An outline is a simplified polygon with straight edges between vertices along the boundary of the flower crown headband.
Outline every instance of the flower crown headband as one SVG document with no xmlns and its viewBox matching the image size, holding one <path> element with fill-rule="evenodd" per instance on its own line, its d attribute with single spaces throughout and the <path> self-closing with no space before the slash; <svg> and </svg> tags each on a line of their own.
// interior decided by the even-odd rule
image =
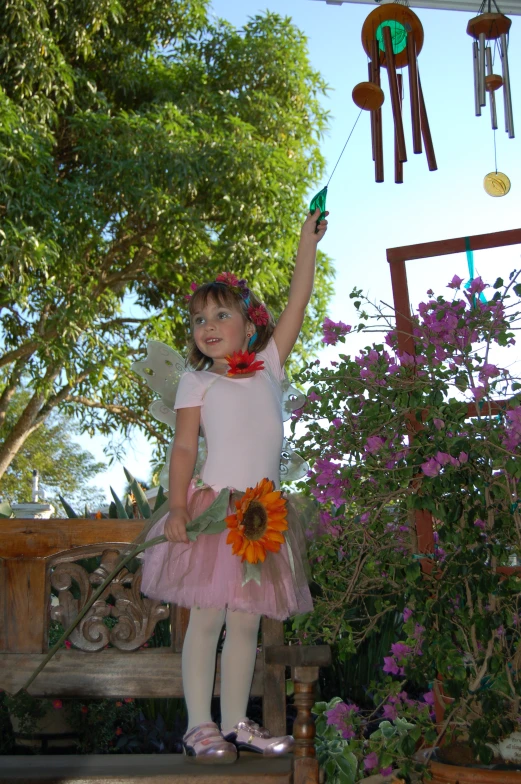
<svg viewBox="0 0 521 784">
<path fill-rule="evenodd" d="M 248 288 L 246 280 L 237 278 L 233 273 L 227 272 L 222 272 L 216 276 L 215 282 L 224 284 L 238 291 L 244 301 L 247 308 L 247 314 L 250 321 L 256 326 L 265 326 L 269 321 L 269 314 L 266 308 L 262 303 L 257 306 L 251 305 L 250 289 Z M 189 286 L 193 293 L 200 286 L 193 281 Z M 190 299 L 192 295 L 188 295 L 187 298 Z"/>
</svg>

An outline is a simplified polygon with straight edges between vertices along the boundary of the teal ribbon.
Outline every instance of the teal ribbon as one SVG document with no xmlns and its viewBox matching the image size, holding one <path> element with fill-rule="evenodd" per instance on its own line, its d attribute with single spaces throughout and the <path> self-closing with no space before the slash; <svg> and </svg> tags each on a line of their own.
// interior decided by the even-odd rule
<svg viewBox="0 0 521 784">
<path fill-rule="evenodd" d="M 469 289 L 474 279 L 474 259 L 473 252 L 470 246 L 470 238 L 465 236 L 465 244 L 466 252 L 469 274 L 469 280 L 464 286 L 465 289 Z M 485 304 L 487 301 L 482 291 L 479 295 L 480 301 Z M 475 308 L 475 295 L 472 295 L 472 304 Z"/>
</svg>

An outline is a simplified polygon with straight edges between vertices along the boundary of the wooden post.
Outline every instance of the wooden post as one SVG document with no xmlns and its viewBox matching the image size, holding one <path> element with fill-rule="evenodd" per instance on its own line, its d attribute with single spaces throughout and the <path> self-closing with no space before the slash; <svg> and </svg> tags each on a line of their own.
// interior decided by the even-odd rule
<svg viewBox="0 0 521 784">
<path fill-rule="evenodd" d="M 297 716 L 294 723 L 293 732 L 295 741 L 294 754 L 293 784 L 311 784 L 318 781 L 319 766 L 315 756 L 315 749 L 314 742 L 316 731 L 311 711 L 315 701 L 315 691 L 319 673 L 319 667 L 297 667 L 293 668 L 292 675 L 295 687 L 294 702 L 297 708 Z"/>
<path fill-rule="evenodd" d="M 286 704 L 285 681 L 285 665 L 277 664 L 268 664 L 264 659 L 264 688 L 263 711 L 263 725 L 275 736 L 286 735 Z M 262 618 L 262 639 L 263 657 L 268 646 L 283 645 L 284 641 L 284 632 L 282 622 L 267 618 Z"/>
<path fill-rule="evenodd" d="M 406 163 L 407 157 L 402 117 L 400 103 L 400 94 L 397 77 L 391 34 L 389 26 L 383 26 L 383 32 L 385 47 L 386 68 L 387 68 L 394 121 L 397 138 L 399 160 Z"/>
</svg>

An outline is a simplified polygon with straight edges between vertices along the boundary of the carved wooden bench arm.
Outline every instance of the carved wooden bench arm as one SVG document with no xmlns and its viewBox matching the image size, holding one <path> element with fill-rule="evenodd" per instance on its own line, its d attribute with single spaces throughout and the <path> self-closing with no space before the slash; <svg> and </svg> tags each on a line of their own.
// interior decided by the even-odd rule
<svg viewBox="0 0 521 784">
<path fill-rule="evenodd" d="M 315 726 L 311 711 L 315 700 L 315 693 L 319 675 L 319 667 L 329 666 L 331 662 L 331 652 L 329 646 L 295 646 L 273 645 L 265 647 L 264 656 L 266 665 L 290 666 L 295 691 L 294 698 L 297 714 L 293 727 L 293 733 L 295 740 L 293 778 L 293 784 L 310 784 L 318 781 L 319 772 L 315 752 L 314 738 L 316 733 Z"/>
</svg>

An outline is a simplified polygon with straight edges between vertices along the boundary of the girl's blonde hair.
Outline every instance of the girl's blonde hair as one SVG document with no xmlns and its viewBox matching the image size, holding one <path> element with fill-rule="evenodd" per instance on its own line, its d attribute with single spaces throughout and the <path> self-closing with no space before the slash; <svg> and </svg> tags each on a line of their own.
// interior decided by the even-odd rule
<svg viewBox="0 0 521 784">
<path fill-rule="evenodd" d="M 264 325 L 254 325 L 247 312 L 250 307 L 257 308 L 264 305 L 251 290 L 248 296 L 248 303 L 244 298 L 241 289 L 220 281 L 215 281 L 203 284 L 196 289 L 190 299 L 189 308 L 191 327 L 194 315 L 207 305 L 208 300 L 214 300 L 218 305 L 239 310 L 246 321 L 250 321 L 256 329 L 256 338 L 250 350 L 256 353 L 264 349 L 267 345 L 274 331 L 275 325 L 272 315 L 268 310 L 268 322 Z M 212 365 L 214 361 L 199 350 L 191 335 L 188 346 L 187 364 L 191 366 L 196 370 L 204 370 Z"/>
</svg>

